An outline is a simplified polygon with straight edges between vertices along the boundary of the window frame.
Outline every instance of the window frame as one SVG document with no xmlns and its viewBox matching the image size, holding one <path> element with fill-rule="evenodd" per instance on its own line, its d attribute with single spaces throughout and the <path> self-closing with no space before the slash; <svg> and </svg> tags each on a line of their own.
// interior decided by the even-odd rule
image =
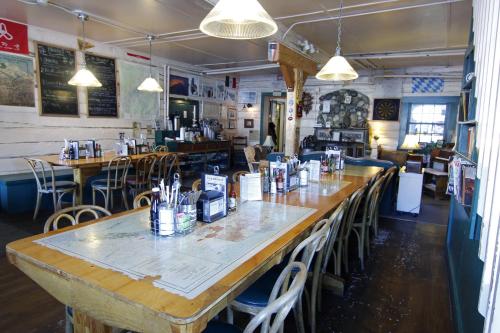
<svg viewBox="0 0 500 333">
<path fill-rule="evenodd" d="M 431 125 L 433 128 L 435 124 L 436 125 L 443 126 L 443 132 L 441 135 L 441 140 L 446 140 L 446 132 L 449 113 L 449 103 L 441 102 L 427 102 L 421 101 L 423 102 L 417 102 L 409 103 L 408 112 L 407 122 L 406 127 L 406 134 L 414 134 L 418 135 L 420 144 L 422 142 L 427 144 L 431 143 L 435 143 L 437 141 L 432 141 L 432 137 L 435 135 L 439 135 L 439 133 L 432 132 L 427 134 L 419 133 L 410 133 L 410 125 L 414 124 L 417 125 Z M 441 105 L 445 107 L 445 118 L 443 123 L 429 122 L 411 122 L 412 111 L 413 107 L 417 105 L 433 105 L 434 107 L 437 105 Z M 420 137 L 423 135 L 431 135 L 431 142 L 426 142 L 420 141 Z"/>
</svg>

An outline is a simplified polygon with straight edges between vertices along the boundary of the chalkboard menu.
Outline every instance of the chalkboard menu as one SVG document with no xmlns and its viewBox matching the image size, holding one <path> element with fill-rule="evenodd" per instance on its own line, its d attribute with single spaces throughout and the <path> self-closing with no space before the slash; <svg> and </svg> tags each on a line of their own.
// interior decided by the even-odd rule
<svg viewBox="0 0 500 333">
<path fill-rule="evenodd" d="M 89 54 L 85 55 L 87 67 L 96 77 L 101 83 L 103 87 L 91 87 L 87 88 L 88 104 L 88 108 L 89 116 L 102 117 L 117 117 L 118 113 L 117 102 L 116 73 L 115 59 L 113 59 Z"/>
<path fill-rule="evenodd" d="M 68 84 L 68 82 L 75 73 L 75 51 L 63 48 L 40 44 L 37 43 L 37 52 L 38 88 L 41 114 L 46 115 L 60 115 L 71 116 L 78 115 L 78 105 L 77 88 Z"/>
</svg>

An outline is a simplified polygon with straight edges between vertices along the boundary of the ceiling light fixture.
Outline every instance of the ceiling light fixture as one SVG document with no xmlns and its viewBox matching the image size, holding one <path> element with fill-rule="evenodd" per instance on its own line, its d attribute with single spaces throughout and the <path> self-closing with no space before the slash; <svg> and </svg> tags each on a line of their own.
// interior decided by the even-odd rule
<svg viewBox="0 0 500 333">
<path fill-rule="evenodd" d="M 156 39 L 155 38 L 154 36 L 148 34 L 147 38 L 149 42 L 149 71 L 150 69 L 149 77 L 144 80 L 139 86 L 137 90 L 141 91 L 156 92 L 163 92 L 163 90 L 159 83 L 152 76 L 152 40 Z"/>
<path fill-rule="evenodd" d="M 337 45 L 335 54 L 320 71 L 317 73 L 316 78 L 320 80 L 341 81 L 353 80 L 358 78 L 358 74 L 341 54 L 341 44 L 342 22 L 342 18 L 343 0 L 340 0 L 340 10 L 338 22 L 338 30 Z"/>
<path fill-rule="evenodd" d="M 278 29 L 277 25 L 257 0 L 220 0 L 202 21 L 199 28 L 204 33 L 210 36 L 229 39 L 254 39 L 267 37 L 276 33 Z"/>
<path fill-rule="evenodd" d="M 85 45 L 86 47 L 85 38 L 85 23 L 88 19 L 88 15 L 79 12 L 78 17 L 82 23 L 83 47 L 82 54 L 83 52 L 82 59 L 83 59 L 80 68 L 68 82 L 69 85 L 84 87 L 101 87 L 102 85 L 94 75 L 93 73 L 86 68 L 85 51 Z"/>
</svg>

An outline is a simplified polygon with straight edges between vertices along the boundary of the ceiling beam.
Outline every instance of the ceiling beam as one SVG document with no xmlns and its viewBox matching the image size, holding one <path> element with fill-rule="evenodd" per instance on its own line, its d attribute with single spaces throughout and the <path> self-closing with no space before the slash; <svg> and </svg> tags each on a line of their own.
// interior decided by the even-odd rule
<svg viewBox="0 0 500 333">
<path fill-rule="evenodd" d="M 284 43 L 272 43 L 276 45 L 276 51 L 273 55 L 269 60 L 275 63 L 279 63 L 280 65 L 284 65 L 301 70 L 308 75 L 315 75 L 317 72 L 317 63 L 309 58 L 283 44 Z"/>
</svg>

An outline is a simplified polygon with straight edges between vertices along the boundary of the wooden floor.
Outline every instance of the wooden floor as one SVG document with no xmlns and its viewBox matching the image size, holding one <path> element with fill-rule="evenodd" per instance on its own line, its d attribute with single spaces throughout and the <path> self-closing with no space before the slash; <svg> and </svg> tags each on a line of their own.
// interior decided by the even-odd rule
<svg viewBox="0 0 500 333">
<path fill-rule="evenodd" d="M 368 260 L 365 272 L 360 272 L 356 260 L 352 260 L 351 267 L 355 269 L 347 278 L 348 286 L 345 294 L 342 298 L 327 294 L 324 298 L 323 311 L 318 316 L 318 332 L 367 332 L 444 333 L 453 332 L 451 320 L 448 281 L 445 259 L 445 241 L 446 225 L 431 223 L 418 218 L 411 221 L 402 216 L 403 221 L 393 219 L 381 221 L 381 229 L 379 235 L 373 242 L 371 255 Z M 42 231 L 43 216 L 36 222 L 32 222 L 30 216 L 7 217 L 0 214 L 0 332 L 9 332 L 22 333 L 26 332 L 55 333 L 64 331 L 64 307 L 6 261 L 5 254 L 5 243 Z M 287 331 L 294 332 L 292 319 L 287 324 Z M 442 215 L 448 209 L 446 205 L 439 203 Z"/>
</svg>

